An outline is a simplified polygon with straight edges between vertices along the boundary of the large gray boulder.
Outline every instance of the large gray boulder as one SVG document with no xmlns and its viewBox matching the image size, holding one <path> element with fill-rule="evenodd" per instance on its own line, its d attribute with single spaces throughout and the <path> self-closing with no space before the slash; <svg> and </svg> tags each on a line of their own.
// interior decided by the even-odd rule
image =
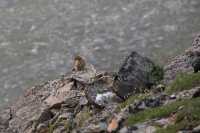
<svg viewBox="0 0 200 133">
<path fill-rule="evenodd" d="M 125 60 L 120 68 L 114 81 L 113 89 L 117 94 L 119 96 L 124 99 L 133 94 L 138 93 L 145 90 L 145 89 L 149 89 L 154 85 L 160 80 L 161 80 L 163 76 L 163 72 L 161 68 L 152 62 L 149 58 L 141 56 L 141 55 L 136 52 L 132 52 Z"/>
</svg>

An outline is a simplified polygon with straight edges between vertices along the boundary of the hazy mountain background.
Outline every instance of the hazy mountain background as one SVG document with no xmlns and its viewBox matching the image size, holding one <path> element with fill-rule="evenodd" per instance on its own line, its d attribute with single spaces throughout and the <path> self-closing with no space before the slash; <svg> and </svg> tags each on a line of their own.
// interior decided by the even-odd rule
<svg viewBox="0 0 200 133">
<path fill-rule="evenodd" d="M 71 70 L 72 57 L 76 54 L 82 54 L 91 63 L 95 65 L 98 69 L 109 70 L 116 70 L 125 56 L 131 51 L 135 50 L 145 55 L 162 64 L 166 63 L 168 59 L 182 52 L 187 47 L 191 45 L 193 37 L 200 31 L 200 0 L 0 0 L 0 106 L 4 105 L 16 98 L 26 88 L 50 79 L 54 79 L 60 75 L 65 73 Z"/>
</svg>

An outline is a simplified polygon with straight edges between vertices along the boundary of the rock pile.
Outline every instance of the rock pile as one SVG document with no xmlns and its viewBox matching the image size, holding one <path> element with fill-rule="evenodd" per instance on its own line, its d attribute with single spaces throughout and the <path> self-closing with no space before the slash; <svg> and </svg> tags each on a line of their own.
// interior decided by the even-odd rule
<svg viewBox="0 0 200 133">
<path fill-rule="evenodd" d="M 192 99 L 200 96 L 200 91 L 199 87 L 172 94 L 173 95 L 164 93 L 165 85 L 159 84 L 163 76 L 163 72 L 161 68 L 154 63 L 149 59 L 140 55 L 136 52 L 132 52 L 125 60 L 117 73 L 98 72 L 89 64 L 86 68 L 84 63 L 84 69 L 72 72 L 70 75 L 65 75 L 61 78 L 38 85 L 27 90 L 23 96 L 19 98 L 19 100 L 9 108 L 1 111 L 0 114 L 0 133 L 79 133 L 111 133 L 115 132 L 124 133 L 140 133 L 147 132 L 151 133 L 156 131 L 156 127 L 151 123 L 156 123 L 162 127 L 169 125 L 174 115 L 164 118 L 158 118 L 132 125 L 127 125 L 127 120 L 131 114 L 135 114 L 139 112 L 169 104 L 181 99 Z M 175 65 L 170 65 L 165 69 L 167 73 L 165 80 L 171 81 L 174 77 L 178 69 L 178 66 L 189 68 L 184 61 L 186 56 L 182 56 L 185 58 L 179 57 L 180 60 L 172 63 Z M 139 94 L 144 95 L 148 92 L 148 95 L 144 97 L 131 100 L 132 99 Z M 198 133 L 199 127 L 197 127 L 193 130 Z M 173 76 L 169 77 L 172 72 Z"/>
<path fill-rule="evenodd" d="M 51 130 L 54 132 L 63 132 L 67 129 L 70 132 L 92 132 L 111 131 L 119 126 L 114 124 L 114 122 L 120 120 L 113 120 L 113 124 L 112 126 L 108 127 L 107 126 L 109 119 L 113 114 L 118 104 L 129 96 L 137 93 L 144 88 L 149 88 L 156 83 L 155 78 L 151 75 L 153 70 L 156 65 L 149 59 L 140 55 L 133 51 L 127 58 L 117 74 L 102 72 L 97 73 L 95 69 L 90 65 L 84 70 L 73 72 L 71 75 L 63 76 L 63 78 L 48 82 L 34 87 L 30 89 L 20 98 L 18 102 L 11 107 L 12 111 L 7 113 L 8 115 L 6 119 L 2 116 L 1 125 L 4 125 L 8 132 L 23 132 L 28 133 L 35 132 L 42 133 Z"/>
</svg>

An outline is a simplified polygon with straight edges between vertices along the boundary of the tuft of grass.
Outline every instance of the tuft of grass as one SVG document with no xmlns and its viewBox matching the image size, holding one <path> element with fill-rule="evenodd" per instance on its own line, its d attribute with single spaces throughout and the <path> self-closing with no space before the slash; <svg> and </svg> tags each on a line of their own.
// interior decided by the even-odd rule
<svg viewBox="0 0 200 133">
<path fill-rule="evenodd" d="M 187 114 L 189 114 L 192 113 L 192 117 L 191 119 L 200 121 L 200 98 L 194 98 L 196 99 L 185 100 L 177 101 L 167 105 L 155 108 L 151 108 L 137 113 L 130 116 L 129 117 L 126 122 L 129 125 L 134 125 L 134 124 L 142 122 L 156 118 L 161 118 L 169 116 L 172 112 L 177 111 L 180 106 L 184 106 L 185 107 L 185 111 L 184 112 L 180 112 L 179 115 L 183 114 L 185 112 L 191 112 Z M 183 117 L 186 115 L 182 115 Z M 187 115 L 190 116 L 191 116 L 191 115 Z"/>
<path fill-rule="evenodd" d="M 181 91 L 186 90 L 193 89 L 191 88 L 198 86 L 196 85 L 200 85 L 200 73 L 195 73 L 189 74 L 185 73 L 181 73 L 179 74 L 178 74 L 176 78 L 169 86 L 168 88 L 167 86 L 166 93 L 168 94 L 172 94 L 172 93 Z"/>
<path fill-rule="evenodd" d="M 50 124 L 49 125 L 48 129 L 49 131 L 47 132 L 52 133 L 53 133 L 55 126 L 56 125 Z"/>
</svg>

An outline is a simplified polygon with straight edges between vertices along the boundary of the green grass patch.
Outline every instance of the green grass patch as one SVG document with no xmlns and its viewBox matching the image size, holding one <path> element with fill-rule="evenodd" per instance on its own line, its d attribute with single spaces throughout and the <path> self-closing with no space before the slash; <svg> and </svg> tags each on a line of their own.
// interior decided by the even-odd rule
<svg viewBox="0 0 200 133">
<path fill-rule="evenodd" d="M 178 133 L 176 132 L 182 129 L 192 129 L 194 127 L 198 126 L 200 123 L 200 98 L 195 98 L 197 99 L 193 99 L 186 102 L 184 106 L 185 106 L 184 109 L 178 112 L 177 113 L 177 118 L 175 124 L 171 125 L 170 125 L 165 129 L 161 129 L 161 128 L 156 131 L 156 133 Z"/>
<path fill-rule="evenodd" d="M 169 86 L 166 90 L 167 94 L 171 94 L 175 92 L 179 92 L 184 90 L 188 90 L 198 85 L 200 85 L 200 73 L 194 73 L 190 74 L 183 73 L 179 74 L 178 74 L 176 78 Z"/>
<path fill-rule="evenodd" d="M 173 103 L 163 106 L 155 108 L 151 108 L 137 113 L 130 116 L 129 117 L 126 122 L 129 125 L 134 125 L 134 124 L 142 122 L 156 118 L 161 118 L 169 116 L 172 112 L 177 111 L 177 110 L 180 106 L 184 106 L 184 112 L 180 112 L 180 115 L 186 112 L 190 112 L 187 114 L 193 114 L 191 115 L 187 115 L 192 117 L 192 119 L 197 119 L 199 122 L 200 118 L 200 98 L 196 98 L 196 99 L 187 100 L 177 101 Z M 182 115 L 184 117 L 185 115 L 186 114 Z"/>
</svg>

